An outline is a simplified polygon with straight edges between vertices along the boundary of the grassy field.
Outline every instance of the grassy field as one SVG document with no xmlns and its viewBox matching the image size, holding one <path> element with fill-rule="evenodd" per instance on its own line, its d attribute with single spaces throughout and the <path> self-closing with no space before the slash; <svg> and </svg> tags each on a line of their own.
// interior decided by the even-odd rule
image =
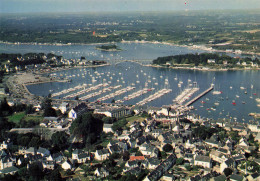
<svg viewBox="0 0 260 181">
<path fill-rule="evenodd" d="M 41 116 L 25 116 L 25 120 L 27 121 L 32 120 L 39 122 L 43 120 L 43 117 Z"/>
<path fill-rule="evenodd" d="M 126 118 L 126 119 L 128 123 L 127 126 L 131 125 L 134 121 L 141 122 L 144 120 L 145 120 L 145 118 L 140 116 L 133 116 Z"/>
<path fill-rule="evenodd" d="M 13 122 L 17 124 L 18 124 L 20 120 L 24 117 L 25 117 L 25 113 L 23 112 L 19 112 L 21 113 L 16 113 L 11 116 L 8 117 L 8 121 Z"/>
</svg>

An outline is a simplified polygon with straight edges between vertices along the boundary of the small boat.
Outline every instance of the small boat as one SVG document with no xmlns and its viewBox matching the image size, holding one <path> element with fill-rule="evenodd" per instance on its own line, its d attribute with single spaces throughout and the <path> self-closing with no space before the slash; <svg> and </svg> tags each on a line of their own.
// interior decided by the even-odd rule
<svg viewBox="0 0 260 181">
<path fill-rule="evenodd" d="M 240 89 L 242 90 L 246 89 L 245 88 L 241 86 Z"/>
<path fill-rule="evenodd" d="M 238 98 L 241 96 L 237 95 L 235 96 Z"/>
<path fill-rule="evenodd" d="M 245 101 L 242 101 L 242 104 L 245 104 Z"/>
<path fill-rule="evenodd" d="M 213 91 L 212 94 L 214 95 L 218 95 L 222 93 L 221 91 Z"/>
</svg>

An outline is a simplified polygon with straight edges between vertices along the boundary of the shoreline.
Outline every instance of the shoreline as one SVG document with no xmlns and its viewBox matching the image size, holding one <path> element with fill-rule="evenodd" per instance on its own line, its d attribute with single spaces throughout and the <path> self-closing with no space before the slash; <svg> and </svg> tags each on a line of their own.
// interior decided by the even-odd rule
<svg viewBox="0 0 260 181">
<path fill-rule="evenodd" d="M 68 70 L 82 68 L 92 68 L 99 67 L 108 66 L 112 65 L 110 63 L 106 63 L 106 64 L 97 65 L 83 66 L 67 67 L 59 67 L 55 70 L 51 69 L 50 71 L 46 72 L 36 72 L 36 74 L 40 75 L 50 73 L 54 73 L 56 72 Z"/>
<path fill-rule="evenodd" d="M 256 68 L 252 69 L 253 68 L 248 69 L 244 68 L 231 68 L 233 69 L 229 68 L 224 69 L 220 68 L 216 68 L 200 67 L 175 67 L 169 66 L 171 67 L 167 67 L 160 65 L 151 64 L 149 65 L 142 65 L 147 67 L 162 68 L 167 68 L 179 70 L 179 69 L 188 70 L 206 71 L 236 71 L 251 70 L 258 70 L 256 71 L 260 70 L 260 68 Z"/>
<path fill-rule="evenodd" d="M 112 42 L 94 43 L 66 43 L 68 44 L 62 43 L 47 43 L 29 42 L 28 43 L 22 42 L 6 42 L 0 41 L 0 44 L 20 45 L 31 45 L 50 46 L 63 46 L 84 45 L 89 45 L 93 46 L 98 45 L 116 43 L 129 43 L 146 44 L 144 43 L 156 44 L 167 45 L 172 46 L 183 47 L 191 49 L 196 50 L 196 49 L 201 50 L 212 52 L 221 53 L 231 53 L 240 56 L 244 54 L 254 56 L 252 55 L 260 56 L 260 51 L 259 53 L 255 52 L 241 51 L 241 53 L 231 52 L 228 50 L 222 50 L 214 49 L 211 47 L 206 47 L 208 46 L 204 44 L 198 45 L 182 45 L 170 42 L 147 41 L 141 40 L 142 41 L 137 40 L 127 41 L 122 40 L 124 41 L 116 42 Z M 118 50 L 121 51 L 123 50 Z"/>
</svg>

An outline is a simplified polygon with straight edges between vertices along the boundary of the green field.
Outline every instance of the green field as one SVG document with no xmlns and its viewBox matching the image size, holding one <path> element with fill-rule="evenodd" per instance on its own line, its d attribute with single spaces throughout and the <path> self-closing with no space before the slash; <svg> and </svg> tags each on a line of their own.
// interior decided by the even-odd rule
<svg viewBox="0 0 260 181">
<path fill-rule="evenodd" d="M 18 124 L 21 119 L 25 116 L 25 112 L 18 112 L 20 113 L 16 113 L 11 116 L 8 117 L 8 121 L 13 122 L 16 124 Z"/>
<path fill-rule="evenodd" d="M 133 116 L 126 118 L 126 119 L 128 123 L 127 126 L 131 125 L 134 121 L 139 122 L 143 122 L 141 121 L 145 120 L 145 118 L 140 116 Z"/>
</svg>

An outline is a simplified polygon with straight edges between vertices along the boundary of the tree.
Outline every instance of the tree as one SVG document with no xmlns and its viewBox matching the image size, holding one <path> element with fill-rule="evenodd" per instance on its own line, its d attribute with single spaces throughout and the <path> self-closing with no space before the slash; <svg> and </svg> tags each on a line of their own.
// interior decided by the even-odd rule
<svg viewBox="0 0 260 181">
<path fill-rule="evenodd" d="M 178 158 L 176 161 L 176 165 L 182 165 L 184 161 L 184 159 L 182 158 Z"/>
<path fill-rule="evenodd" d="M 41 142 L 39 137 L 35 137 L 31 138 L 31 139 L 28 146 L 31 147 L 36 147 L 40 146 L 40 142 Z"/>
<path fill-rule="evenodd" d="M 53 134 L 52 135 L 51 139 L 54 146 L 59 148 L 61 150 L 64 148 L 66 148 L 68 144 L 69 135 L 64 131 L 59 131 L 61 132 L 57 132 Z"/>
<path fill-rule="evenodd" d="M 0 116 L 0 141 L 3 141 L 7 136 L 6 132 L 10 130 L 13 126 L 14 127 L 15 124 L 11 122 L 10 122 L 5 118 Z"/>
<path fill-rule="evenodd" d="M 26 113 L 27 114 L 31 114 L 35 112 L 35 108 L 34 110 L 33 105 L 29 104 L 31 105 L 26 106 L 25 114 Z"/>
<path fill-rule="evenodd" d="M 185 165 L 186 170 L 189 171 L 192 169 L 190 165 Z"/>
<path fill-rule="evenodd" d="M 128 151 L 124 151 L 122 154 L 123 160 L 125 161 L 129 160 L 130 156 L 130 153 Z"/>
<path fill-rule="evenodd" d="M 44 109 L 44 113 L 43 116 L 46 117 L 56 117 L 57 115 L 55 109 L 53 109 L 51 104 L 52 100 L 49 98 L 45 98 L 44 102 L 42 104 L 42 108 Z"/>
<path fill-rule="evenodd" d="M 171 111 L 171 107 L 168 107 L 167 109 L 168 115 L 169 117 L 169 112 Z"/>
<path fill-rule="evenodd" d="M 108 117 L 104 117 L 103 116 L 102 121 L 107 124 L 111 124 L 115 122 L 116 122 L 116 118 Z"/>
<path fill-rule="evenodd" d="M 100 135 L 103 129 L 103 124 L 102 120 L 95 118 L 92 113 L 88 112 L 80 116 L 72 122 L 70 129 L 70 133 L 79 138 L 83 138 L 84 142 L 90 144 L 91 144 L 97 141 L 97 138 L 101 136 Z"/>
<path fill-rule="evenodd" d="M 134 175 L 127 173 L 127 174 L 122 177 L 121 177 L 120 181 L 136 181 L 137 179 L 138 178 Z"/>
<path fill-rule="evenodd" d="M 53 170 L 50 174 L 47 179 L 50 181 L 62 181 L 63 180 L 60 173 L 58 169 L 54 169 L 56 170 Z"/>
<path fill-rule="evenodd" d="M 142 156 L 144 155 L 140 152 L 142 151 L 137 151 L 135 155 L 138 156 Z"/>
<path fill-rule="evenodd" d="M 114 131 L 122 130 L 125 125 L 127 124 L 127 120 L 124 118 L 119 120 L 113 124 L 112 129 Z"/>
<path fill-rule="evenodd" d="M 12 108 L 8 105 L 7 100 L 5 97 L 4 100 L 1 101 L 0 106 L 0 116 L 8 116 L 12 114 Z"/>
<path fill-rule="evenodd" d="M 225 168 L 223 172 L 224 172 L 225 176 L 227 177 L 233 173 L 233 170 L 230 168 Z"/>
<path fill-rule="evenodd" d="M 172 151 L 173 149 L 173 147 L 169 144 L 165 144 L 163 147 L 163 151 L 168 152 Z"/>
<path fill-rule="evenodd" d="M 32 180 L 41 180 L 43 178 L 44 174 L 42 170 L 38 164 L 39 163 L 32 163 L 29 167 L 28 172 L 31 177 Z"/>
</svg>

